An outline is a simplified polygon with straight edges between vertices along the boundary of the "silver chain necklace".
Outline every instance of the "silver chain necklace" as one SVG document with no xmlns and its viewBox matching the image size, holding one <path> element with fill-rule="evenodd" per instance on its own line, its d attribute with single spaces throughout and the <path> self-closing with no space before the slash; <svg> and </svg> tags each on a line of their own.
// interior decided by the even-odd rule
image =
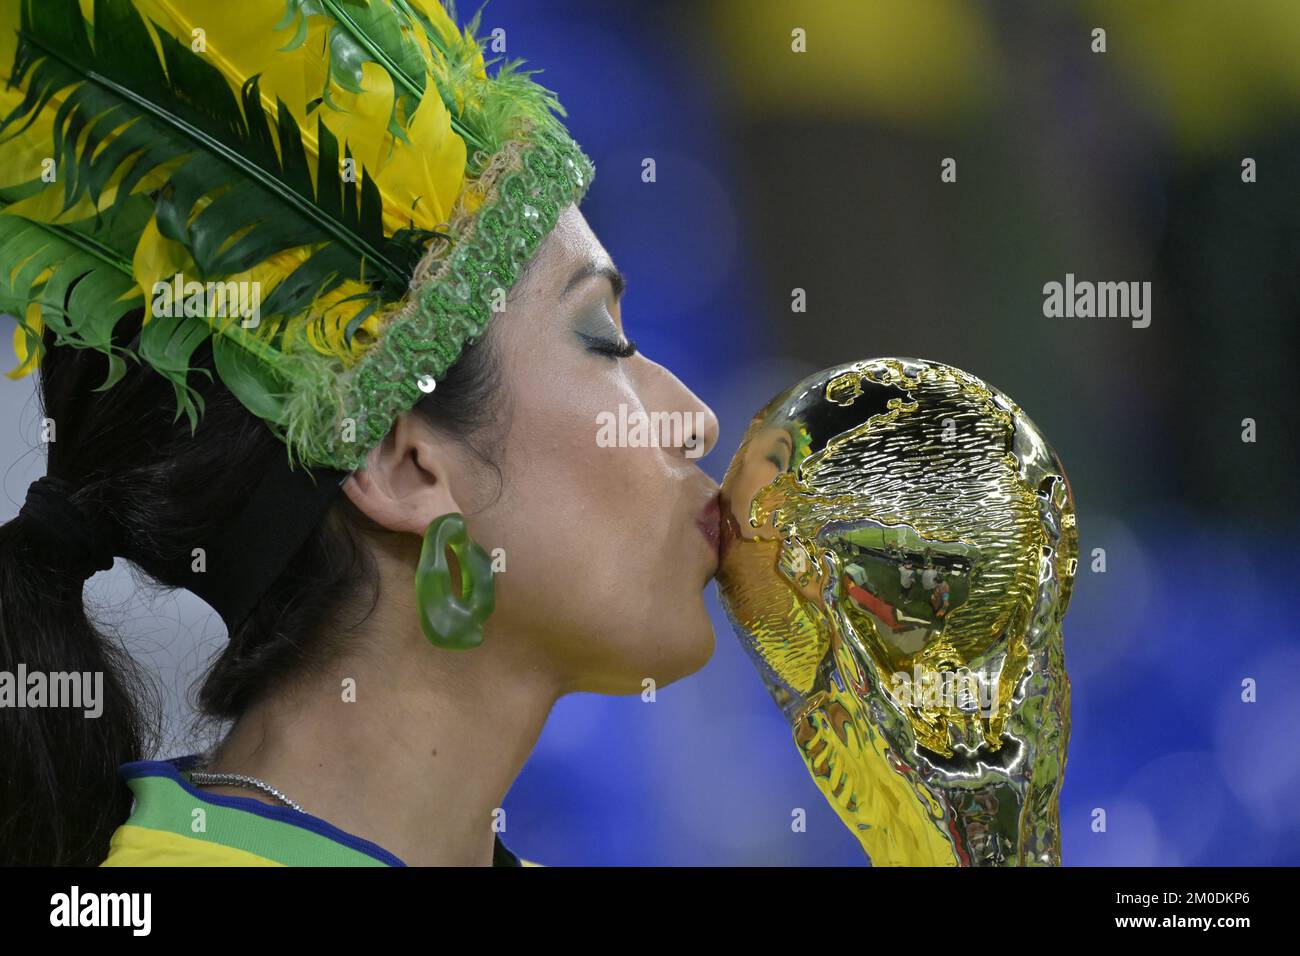
<svg viewBox="0 0 1300 956">
<path fill-rule="evenodd" d="M 277 789 L 257 778 L 242 774 L 222 772 L 210 772 L 191 770 L 190 775 L 192 782 L 201 785 L 227 785 L 242 786 L 259 790 L 266 793 L 284 804 L 301 813 L 306 813 L 301 806 L 289 798 Z"/>
</svg>

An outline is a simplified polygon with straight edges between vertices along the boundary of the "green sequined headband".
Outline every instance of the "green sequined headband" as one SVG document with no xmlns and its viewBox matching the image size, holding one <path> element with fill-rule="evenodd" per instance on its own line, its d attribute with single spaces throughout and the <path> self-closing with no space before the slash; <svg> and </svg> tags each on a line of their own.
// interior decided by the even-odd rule
<svg viewBox="0 0 1300 956">
<path fill-rule="evenodd" d="M 547 130 L 522 145 L 510 144 L 502 151 L 507 160 L 484 207 L 460 228 L 453 226 L 453 252 L 430 270 L 432 274 L 419 283 L 408 308 L 391 322 L 377 345 L 364 356 L 355 371 L 339 381 L 342 413 L 335 422 L 321 421 L 308 430 L 308 434 L 326 434 L 332 425 L 338 434 L 319 451 L 318 459 L 348 470 L 360 466 L 367 451 L 387 434 L 396 416 L 419 401 L 429 380 L 435 383 L 454 362 L 466 344 L 483 334 L 496 289 L 510 290 L 518 274 L 568 204 L 579 202 L 594 178 L 594 165 L 568 136 Z M 327 409 L 326 397 L 304 394 L 305 400 Z M 356 441 L 347 442 L 347 422 L 357 421 Z"/>
<path fill-rule="evenodd" d="M 122 377 L 129 361 L 147 364 L 172 382 L 181 414 L 197 429 L 202 403 L 192 384 L 192 355 L 210 339 L 216 372 L 235 396 L 284 440 L 293 461 L 351 471 L 484 331 L 491 315 L 567 205 L 580 202 L 594 178 L 594 165 L 563 128 L 559 100 L 509 60 L 489 78 L 477 36 L 479 16 L 458 28 L 454 4 L 429 0 L 238 0 L 24 0 L 0 4 L 0 66 L 6 81 L 0 113 L 0 310 L 16 316 L 17 377 L 37 367 L 47 329 L 59 345 L 96 349 L 108 357 L 107 388 Z M 113 328 L 137 308 L 146 316 L 137 342 L 125 347 Z"/>
</svg>

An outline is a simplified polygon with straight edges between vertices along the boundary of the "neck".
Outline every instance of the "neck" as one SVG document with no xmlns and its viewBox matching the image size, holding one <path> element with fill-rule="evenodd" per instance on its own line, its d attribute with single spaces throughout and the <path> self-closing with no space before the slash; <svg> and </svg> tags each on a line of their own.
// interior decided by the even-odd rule
<svg viewBox="0 0 1300 956">
<path fill-rule="evenodd" d="M 238 722 L 214 754 L 208 770 L 250 774 L 278 789 L 309 813 L 382 847 L 412 866 L 491 865 L 496 833 L 509 841 L 502 801 L 534 746 L 559 691 L 516 642 L 488 627 L 481 647 L 461 652 L 431 647 L 420 631 L 390 629 L 382 640 L 366 643 L 384 632 L 378 619 L 375 634 L 352 636 L 353 646 L 368 648 L 254 706 Z M 255 790 L 212 786 L 209 790 L 251 796 Z M 259 798 L 274 804 L 274 797 L 258 793 Z"/>
</svg>

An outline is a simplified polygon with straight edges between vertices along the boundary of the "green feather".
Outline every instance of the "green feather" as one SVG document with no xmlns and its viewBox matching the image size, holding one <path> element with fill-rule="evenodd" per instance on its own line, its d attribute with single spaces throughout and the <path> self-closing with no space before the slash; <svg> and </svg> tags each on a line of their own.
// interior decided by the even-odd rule
<svg viewBox="0 0 1300 956">
<path fill-rule="evenodd" d="M 280 252 L 310 244 L 324 244 L 334 251 L 302 265 L 315 275 L 297 277 L 323 293 L 349 279 L 369 282 L 383 302 L 395 300 L 405 292 L 420 244 L 383 235 L 381 199 L 368 173 L 363 169 L 359 205 L 343 208 L 332 199 L 338 185 L 337 169 L 317 166 L 317 182 L 332 195 L 324 203 L 314 191 L 300 132 L 287 107 L 278 103 L 276 150 L 254 76 L 243 86 L 241 104 L 214 66 L 160 30 L 161 63 L 141 17 L 128 0 L 96 0 L 93 46 L 75 0 L 24 0 L 22 27 L 13 78 L 28 85 L 24 102 L 0 123 L 0 132 L 37 109 L 56 91 L 65 91 L 52 147 L 61 168 L 72 170 L 64 179 L 65 203 L 69 207 L 86 193 L 96 199 L 108 181 L 126 165 L 117 200 L 120 204 L 147 174 L 168 163 L 178 163 L 157 197 L 157 217 L 161 234 L 182 244 L 192 255 L 204 279 L 216 279 L 248 269 Z M 198 216 L 193 211 L 203 198 L 216 197 Z M 98 154 L 95 150 L 112 133 L 112 140 Z"/>
<path fill-rule="evenodd" d="M 30 348 L 38 353 L 43 346 L 39 334 L 25 322 L 29 304 L 38 303 L 42 324 L 52 332 L 57 345 L 96 349 L 108 357 L 109 369 L 105 380 L 96 390 L 108 389 L 126 373 L 125 358 L 131 351 L 113 341 L 113 329 L 121 318 L 143 304 L 122 244 L 122 236 L 102 226 L 97 233 L 84 225 L 72 226 L 33 222 L 5 212 L 10 203 L 0 199 L 0 313 L 13 314 L 27 336 Z"/>
</svg>

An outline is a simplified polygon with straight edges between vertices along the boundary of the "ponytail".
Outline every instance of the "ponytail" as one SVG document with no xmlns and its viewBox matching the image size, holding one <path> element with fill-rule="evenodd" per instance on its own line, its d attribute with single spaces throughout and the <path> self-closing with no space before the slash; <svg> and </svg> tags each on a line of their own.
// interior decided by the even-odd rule
<svg viewBox="0 0 1300 956">
<path fill-rule="evenodd" d="M 118 764 L 143 758 L 157 740 L 159 708 L 145 679 L 123 647 L 101 635 L 89 621 L 83 601 L 83 578 L 79 570 L 62 568 L 51 556 L 43 530 L 27 511 L 0 528 L 0 865 L 98 865 L 107 855 L 110 836 L 130 812 L 132 795 L 118 775 Z M 91 691 L 64 699 L 61 691 L 75 686 Z"/>
</svg>

